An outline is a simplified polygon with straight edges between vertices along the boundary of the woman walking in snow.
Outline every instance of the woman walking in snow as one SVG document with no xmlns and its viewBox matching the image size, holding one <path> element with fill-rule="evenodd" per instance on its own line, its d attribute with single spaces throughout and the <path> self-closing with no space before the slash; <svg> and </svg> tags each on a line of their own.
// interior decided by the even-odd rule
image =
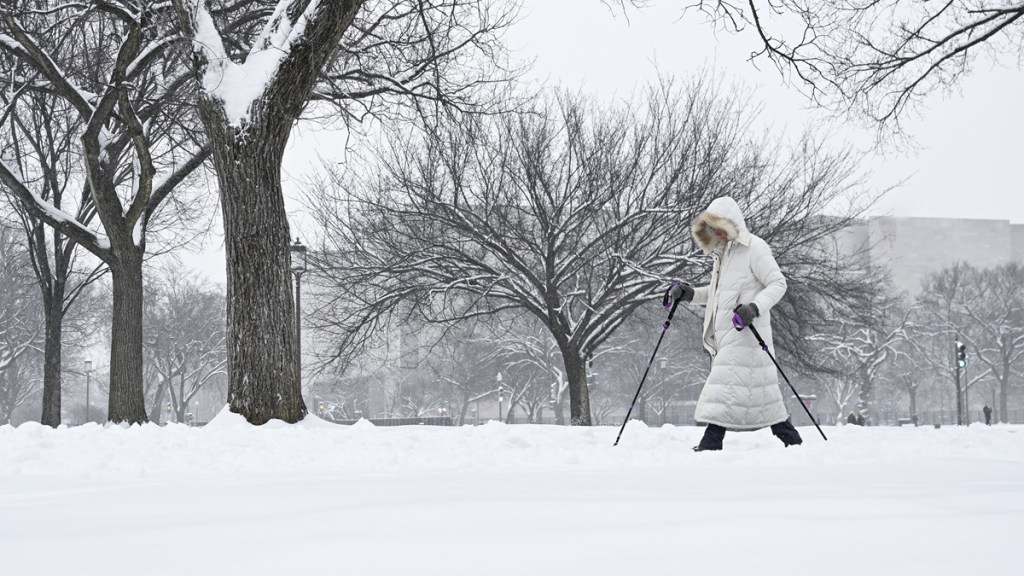
<svg viewBox="0 0 1024 576">
<path fill-rule="evenodd" d="M 703 328 L 703 344 L 711 357 L 711 369 L 696 406 L 695 421 L 707 425 L 703 438 L 694 451 L 721 450 L 726 430 L 754 430 L 766 427 L 787 446 L 803 443 L 800 435 L 790 422 L 779 386 L 775 365 L 748 331 L 737 331 L 732 324 L 733 314 L 739 315 L 745 326 L 753 323 L 769 347 L 773 349 L 769 311 L 785 294 L 787 284 L 766 242 L 748 231 L 742 212 L 732 197 L 716 198 L 693 222 L 691 230 L 696 243 L 714 259 L 710 285 L 696 288 L 688 284 L 675 284 L 668 294 L 672 299 L 706 306 Z"/>
</svg>

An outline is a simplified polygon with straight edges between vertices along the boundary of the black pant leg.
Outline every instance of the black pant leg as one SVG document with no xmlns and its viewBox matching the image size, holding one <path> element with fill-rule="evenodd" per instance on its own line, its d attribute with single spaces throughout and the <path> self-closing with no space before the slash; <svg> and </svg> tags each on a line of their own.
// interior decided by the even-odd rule
<svg viewBox="0 0 1024 576">
<path fill-rule="evenodd" d="M 802 443 L 802 439 L 798 432 L 792 424 L 789 418 L 786 421 L 775 424 L 771 426 L 772 433 L 782 441 L 787 446 L 794 445 L 798 445 Z"/>
<path fill-rule="evenodd" d="M 708 424 L 704 434 L 698 446 L 699 450 L 722 450 L 724 437 L 726 432 L 726 428 L 713 424 Z"/>
</svg>

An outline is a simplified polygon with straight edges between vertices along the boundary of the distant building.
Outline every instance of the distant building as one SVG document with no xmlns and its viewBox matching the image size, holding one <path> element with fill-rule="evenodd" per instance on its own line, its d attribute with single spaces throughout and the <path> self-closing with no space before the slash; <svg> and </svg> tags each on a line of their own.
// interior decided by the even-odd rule
<svg viewBox="0 0 1024 576">
<path fill-rule="evenodd" d="M 870 264 L 885 265 L 892 271 L 894 283 L 897 289 L 916 295 L 921 291 L 923 282 L 928 275 L 963 261 L 983 270 L 1012 262 L 1024 263 L 1024 224 L 1013 224 L 1006 220 L 930 218 L 875 217 L 848 228 L 836 238 L 842 251 L 867 249 Z"/>
</svg>

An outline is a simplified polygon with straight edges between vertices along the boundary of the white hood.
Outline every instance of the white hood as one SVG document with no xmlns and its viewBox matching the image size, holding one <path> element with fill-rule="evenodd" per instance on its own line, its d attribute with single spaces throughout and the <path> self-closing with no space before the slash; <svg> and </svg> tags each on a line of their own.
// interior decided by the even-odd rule
<svg viewBox="0 0 1024 576">
<path fill-rule="evenodd" d="M 711 230 L 713 228 L 725 231 L 730 241 L 736 240 L 745 245 L 749 243 L 750 234 L 746 226 L 743 214 L 738 204 L 730 197 L 720 197 L 711 202 L 705 211 L 698 215 L 690 228 L 694 239 L 704 252 L 711 253 L 718 246 L 719 242 Z"/>
</svg>

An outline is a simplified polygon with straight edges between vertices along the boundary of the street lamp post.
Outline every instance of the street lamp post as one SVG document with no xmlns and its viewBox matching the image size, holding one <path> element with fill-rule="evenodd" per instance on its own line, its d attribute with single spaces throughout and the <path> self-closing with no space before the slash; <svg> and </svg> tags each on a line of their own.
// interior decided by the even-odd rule
<svg viewBox="0 0 1024 576">
<path fill-rule="evenodd" d="M 963 392 L 961 384 L 961 369 L 966 366 L 966 361 L 964 356 L 966 347 L 961 341 L 957 340 L 954 343 L 954 353 L 956 358 L 955 373 L 955 382 L 957 398 L 957 426 L 963 425 L 963 420 L 964 404 L 963 400 L 965 395 Z M 959 332 L 956 336 L 959 337 Z"/>
<path fill-rule="evenodd" d="M 86 391 L 86 403 L 85 422 L 90 422 L 90 393 L 91 381 L 92 363 L 91 359 L 85 359 L 85 373 L 87 378 Z"/>
<path fill-rule="evenodd" d="M 301 276 L 305 272 L 307 265 L 306 257 L 307 253 L 307 248 L 300 241 L 298 236 L 290 248 L 291 252 L 291 270 L 295 277 L 295 304 L 296 316 L 295 325 L 296 347 L 296 374 L 301 387 Z"/>
</svg>

